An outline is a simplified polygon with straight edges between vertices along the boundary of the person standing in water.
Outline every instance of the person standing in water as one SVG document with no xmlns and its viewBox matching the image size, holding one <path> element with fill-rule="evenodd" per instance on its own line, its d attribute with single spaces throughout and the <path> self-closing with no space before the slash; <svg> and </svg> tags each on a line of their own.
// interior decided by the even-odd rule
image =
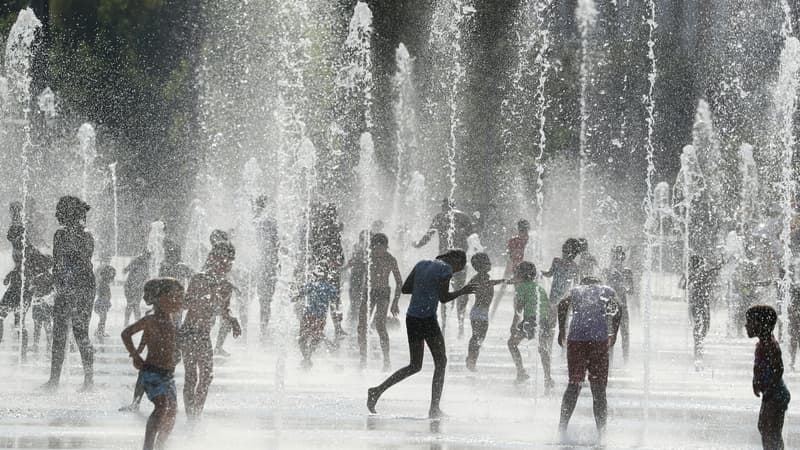
<svg viewBox="0 0 800 450">
<path fill-rule="evenodd" d="M 494 297 L 494 286 L 505 282 L 507 280 L 491 280 L 490 273 L 492 267 L 490 258 L 487 254 L 481 252 L 473 255 L 470 261 L 473 268 L 477 273 L 470 281 L 471 285 L 475 286 L 475 299 L 470 314 L 470 318 L 472 330 L 472 335 L 469 341 L 466 362 L 466 368 L 471 371 L 476 371 L 476 364 L 480 352 L 480 348 L 485 338 L 488 331 L 489 321 L 489 309 Z"/>
<path fill-rule="evenodd" d="M 517 266 L 524 260 L 525 254 L 525 250 L 529 241 L 529 236 L 530 224 L 528 220 L 524 219 L 520 219 L 517 224 L 517 234 L 507 241 L 507 251 L 508 259 L 504 275 L 504 279 L 511 279 L 514 275 Z M 491 310 L 491 317 L 494 317 L 505 291 L 505 285 L 502 285 L 495 301 L 493 302 Z"/>
<path fill-rule="evenodd" d="M 572 289 L 558 304 L 558 345 L 567 347 L 567 360 L 569 381 L 562 400 L 559 430 L 563 438 L 577 402 L 587 371 L 593 399 L 593 408 L 596 425 L 602 443 L 604 439 L 607 417 L 607 406 L 606 391 L 609 363 L 609 348 L 615 344 L 620 319 L 619 306 L 616 300 L 614 290 L 608 286 L 602 285 L 597 278 L 588 277 L 581 280 L 581 285 Z M 571 310 L 572 314 L 568 335 L 566 331 L 567 313 Z M 609 315 L 612 321 L 609 325 Z"/>
<path fill-rule="evenodd" d="M 439 253 L 444 254 L 451 248 L 466 252 L 469 248 L 468 239 L 471 235 L 476 233 L 476 227 L 469 215 L 456 209 L 452 199 L 443 199 L 442 204 L 442 210 L 435 215 L 426 234 L 417 242 L 412 243 L 413 248 L 420 248 L 427 244 L 434 234 L 438 234 L 439 248 Z M 468 299 L 465 295 L 457 300 L 457 310 L 459 329 L 459 337 L 463 336 L 464 330 L 464 323 Z M 466 281 L 466 272 L 457 272 L 453 274 L 452 281 L 454 289 L 459 290 Z M 446 327 L 446 309 L 443 305 L 441 309 L 442 321 L 442 329 Z"/>
<path fill-rule="evenodd" d="M 445 343 L 436 315 L 439 303 L 447 303 L 461 296 L 475 293 L 474 285 L 467 285 L 455 291 L 450 291 L 450 282 L 453 274 L 462 271 L 466 264 L 466 253 L 459 249 L 452 249 L 432 260 L 424 260 L 417 263 L 402 286 L 402 293 L 412 295 L 407 312 L 406 320 L 410 357 L 410 363 L 390 376 L 380 385 L 367 389 L 367 408 L 372 414 L 376 412 L 375 407 L 381 395 L 389 388 L 421 370 L 425 343 L 430 350 L 434 360 L 434 370 L 429 417 L 434 419 L 443 416 L 440 405 L 447 361 Z"/>
<path fill-rule="evenodd" d="M 93 374 L 94 352 L 89 336 L 89 328 L 95 291 L 95 277 L 91 260 L 94 250 L 94 240 L 91 234 L 84 229 L 89 205 L 76 197 L 64 196 L 59 199 L 56 208 L 56 218 L 62 227 L 54 234 L 53 253 L 54 268 L 53 273 L 56 294 L 54 308 L 53 337 L 50 380 L 42 387 L 47 390 L 55 390 L 59 384 L 66 346 L 68 323 L 71 323 L 74 336 L 79 348 L 84 371 L 83 391 L 90 390 L 93 386 Z"/>
</svg>

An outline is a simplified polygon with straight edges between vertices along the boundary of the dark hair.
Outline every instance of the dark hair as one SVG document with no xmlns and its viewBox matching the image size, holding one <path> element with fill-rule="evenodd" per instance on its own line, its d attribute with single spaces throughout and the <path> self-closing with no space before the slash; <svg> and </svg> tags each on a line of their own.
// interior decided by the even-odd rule
<svg viewBox="0 0 800 450">
<path fill-rule="evenodd" d="M 212 246 L 212 247 L 223 243 L 229 242 L 230 240 L 228 233 L 224 231 L 219 229 L 214 229 L 209 236 L 209 240 Z"/>
<path fill-rule="evenodd" d="M 583 285 L 587 285 L 598 284 L 600 283 L 600 279 L 594 276 L 586 276 L 581 279 L 580 284 Z"/>
<path fill-rule="evenodd" d="M 746 312 L 746 318 L 748 322 L 753 322 L 756 326 L 758 334 L 772 333 L 777 322 L 777 314 L 774 308 L 768 305 L 753 305 Z"/>
<path fill-rule="evenodd" d="M 480 271 L 479 267 L 486 267 L 491 265 L 491 261 L 487 253 L 482 252 L 473 254 L 470 260 L 471 264 L 474 269 Z"/>
<path fill-rule="evenodd" d="M 449 260 L 458 265 L 465 266 L 467 261 L 466 255 L 465 251 L 458 249 L 448 249 L 445 253 L 441 254 L 436 257 L 437 260 Z"/>
<path fill-rule="evenodd" d="M 530 224 L 528 220 L 524 219 L 520 219 L 517 224 L 518 229 L 524 229 L 529 230 L 530 228 Z"/>
<path fill-rule="evenodd" d="M 92 208 L 86 203 L 77 197 L 71 196 L 62 196 L 57 203 L 56 208 L 55 216 L 61 226 L 66 226 L 78 224 L 82 220 L 86 220 L 86 213 Z"/>
<path fill-rule="evenodd" d="M 531 281 L 535 279 L 537 272 L 536 266 L 531 262 L 527 261 L 523 261 L 517 265 L 514 271 L 516 277 L 524 281 Z"/>
<path fill-rule="evenodd" d="M 143 298 L 146 304 L 151 305 L 156 304 L 161 297 L 175 290 L 179 290 L 183 292 L 183 286 L 179 281 L 173 278 L 163 277 L 148 280 L 145 284 Z"/>
<path fill-rule="evenodd" d="M 383 233 L 377 233 L 372 235 L 370 239 L 370 248 L 374 248 L 378 246 L 388 246 L 388 237 Z"/>
<path fill-rule="evenodd" d="M 562 246 L 562 253 L 567 253 L 568 255 L 575 256 L 579 251 L 580 245 L 578 240 L 574 238 L 568 238 Z"/>
</svg>

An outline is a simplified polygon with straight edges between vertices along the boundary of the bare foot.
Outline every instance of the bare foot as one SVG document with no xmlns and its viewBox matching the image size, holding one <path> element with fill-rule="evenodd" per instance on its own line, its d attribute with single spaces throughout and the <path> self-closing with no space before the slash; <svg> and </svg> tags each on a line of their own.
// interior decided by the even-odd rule
<svg viewBox="0 0 800 450">
<path fill-rule="evenodd" d="M 375 407 L 380 396 L 378 389 L 373 387 L 368 389 L 367 407 L 371 414 L 376 414 Z"/>
<path fill-rule="evenodd" d="M 429 411 L 429 418 L 432 419 L 439 419 L 446 418 L 447 416 L 441 409 L 437 408 L 434 408 Z"/>
</svg>

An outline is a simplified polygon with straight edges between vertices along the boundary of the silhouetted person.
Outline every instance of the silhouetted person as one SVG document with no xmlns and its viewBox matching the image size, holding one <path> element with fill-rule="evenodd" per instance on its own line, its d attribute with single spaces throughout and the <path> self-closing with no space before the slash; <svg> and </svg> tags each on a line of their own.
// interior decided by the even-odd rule
<svg viewBox="0 0 800 450">
<path fill-rule="evenodd" d="M 439 248 L 439 253 L 443 254 L 449 249 L 459 249 L 466 252 L 468 248 L 468 238 L 476 232 L 476 227 L 469 215 L 456 209 L 452 199 L 444 199 L 442 203 L 442 211 L 435 215 L 426 234 L 418 241 L 411 244 L 416 248 L 420 248 L 428 243 L 434 234 L 438 234 Z M 468 297 L 461 297 L 456 302 L 459 330 L 459 337 L 463 336 L 465 315 Z M 466 278 L 466 272 L 456 272 L 453 276 L 452 282 L 454 290 L 458 290 L 464 285 Z M 442 306 L 441 311 L 443 329 L 446 325 L 446 308 Z"/>
<path fill-rule="evenodd" d="M 135 257 L 123 270 L 127 275 L 124 285 L 124 292 L 126 299 L 126 307 L 125 312 L 124 325 L 128 326 L 130 320 L 130 316 L 133 315 L 135 320 L 139 320 L 141 316 L 140 304 L 143 298 L 144 285 L 149 278 L 149 269 L 151 254 L 147 249 L 140 255 Z"/>
<path fill-rule="evenodd" d="M 689 314 L 693 325 L 694 353 L 696 367 L 699 371 L 703 356 L 703 343 L 710 327 L 710 318 L 711 298 L 714 280 L 721 267 L 708 267 L 704 258 L 698 255 L 691 255 L 689 262 L 689 273 L 688 284 L 684 287 L 688 288 Z"/>
<path fill-rule="evenodd" d="M 362 305 L 366 305 L 365 298 L 367 287 L 367 269 L 369 253 L 369 244 L 370 234 L 368 230 L 362 230 L 357 241 L 354 245 L 352 254 L 344 268 L 350 270 L 349 285 L 349 295 L 350 299 L 349 314 L 349 320 L 357 324 Z"/>
<path fill-rule="evenodd" d="M 260 308 L 260 337 L 262 341 L 266 338 L 268 325 L 271 317 L 271 304 L 275 291 L 279 268 L 279 243 L 277 223 L 267 210 L 267 196 L 260 196 L 256 201 L 255 215 L 256 243 L 258 250 L 257 290 Z"/>
<path fill-rule="evenodd" d="M 578 280 L 588 277 L 594 277 L 598 276 L 598 267 L 599 265 L 597 259 L 590 253 L 588 240 L 584 238 L 577 239 L 578 249 L 576 260 L 578 268 Z"/>
<path fill-rule="evenodd" d="M 341 325 L 342 320 L 341 305 L 341 274 L 344 264 L 344 255 L 341 236 L 342 228 L 335 205 L 328 203 L 317 203 L 312 205 L 310 217 L 310 229 L 308 235 L 309 250 L 306 254 L 308 267 L 317 268 L 337 291 L 337 297 L 330 305 L 330 312 L 337 341 L 345 335 Z"/>
<path fill-rule="evenodd" d="M 505 280 L 491 280 L 490 273 L 492 267 L 490 258 L 487 254 L 481 252 L 473 255 L 470 261 L 473 269 L 477 272 L 470 281 L 469 284 L 475 286 L 474 301 L 473 306 L 470 312 L 470 319 L 472 331 L 472 335 L 469 341 L 466 362 L 467 369 L 471 371 L 475 371 L 480 349 L 488 331 L 489 321 L 489 309 L 494 297 L 494 286 L 505 282 Z"/>
<path fill-rule="evenodd" d="M 619 306 L 615 299 L 615 292 L 608 286 L 602 285 L 597 278 L 588 277 L 581 280 L 581 285 L 572 289 L 558 304 L 558 342 L 560 346 L 567 345 L 567 358 L 569 381 L 562 400 L 559 430 L 563 438 L 577 401 L 587 371 L 593 399 L 593 408 L 595 420 L 601 442 L 604 438 L 607 418 L 607 408 L 606 391 L 609 363 L 609 348 L 614 345 L 619 325 Z M 572 311 L 568 335 L 566 331 L 567 313 Z M 612 322 L 608 324 L 608 315 Z"/>
<path fill-rule="evenodd" d="M 525 260 L 516 267 L 513 282 L 515 287 L 514 316 L 510 330 L 510 336 L 507 343 L 511 355 L 517 370 L 516 382 L 524 382 L 530 378 L 524 367 L 522 357 L 517 346 L 524 340 L 529 340 L 535 337 L 537 322 L 539 326 L 539 351 L 543 369 L 545 390 L 549 393 L 554 385 L 551 375 L 551 352 L 554 324 L 555 326 L 554 311 L 544 289 L 536 281 L 537 270 L 534 264 Z"/>
<path fill-rule="evenodd" d="M 84 382 L 82 390 L 92 389 L 93 383 L 93 373 L 94 351 L 89 336 L 89 327 L 95 291 L 95 277 L 91 260 L 94 250 L 94 238 L 84 229 L 87 212 L 91 207 L 77 197 L 65 196 L 59 199 L 56 208 L 56 218 L 62 227 L 54 234 L 53 253 L 54 266 L 53 271 L 56 294 L 54 308 L 53 338 L 50 380 L 43 386 L 47 389 L 55 389 L 59 384 L 67 337 L 68 321 L 72 326 L 72 330 L 79 349 L 84 370 Z"/>
<path fill-rule="evenodd" d="M 105 328 L 106 324 L 107 314 L 111 307 L 111 285 L 115 279 L 116 273 L 114 267 L 105 262 L 101 266 L 97 271 L 97 283 L 95 304 L 94 308 L 99 318 L 99 321 L 95 335 L 97 338 L 101 339 L 108 336 Z"/>
<path fill-rule="evenodd" d="M 628 304 L 628 297 L 633 291 L 634 278 L 631 269 L 625 266 L 626 254 L 624 250 L 621 246 L 617 246 L 612 249 L 611 263 L 605 272 L 605 277 L 607 284 L 616 292 L 616 299 L 620 306 L 620 328 L 624 363 L 627 363 L 629 358 L 630 340 L 630 318 Z M 610 356 L 613 360 L 613 349 Z"/>
<path fill-rule="evenodd" d="M 785 415 L 791 396 L 782 378 L 784 369 L 780 347 L 773 334 L 774 327 L 777 321 L 777 313 L 772 307 L 765 305 L 756 305 L 748 309 L 746 313 L 746 329 L 748 337 L 758 337 L 759 341 L 756 346 L 754 364 L 752 385 L 755 396 L 762 396 L 762 401 L 758 423 L 758 429 L 761 435 L 763 449 L 768 450 L 782 450 L 784 446 L 782 432 Z"/>
<path fill-rule="evenodd" d="M 216 311 L 219 311 L 221 320 L 230 324 L 235 339 L 242 333 L 238 321 L 230 313 L 230 299 L 235 287 L 225 278 L 231 269 L 235 256 L 234 246 L 227 242 L 218 242 L 213 247 L 207 258 L 203 272 L 193 275 L 186 292 L 184 307 L 187 311 L 180 329 L 180 338 L 179 343 L 185 370 L 184 391 L 184 403 L 189 420 L 196 420 L 202 412 L 213 376 L 213 350 L 211 340 L 211 331 Z"/>
<path fill-rule="evenodd" d="M 440 255 L 434 260 L 424 260 L 417 263 L 402 286 L 403 293 L 412 295 L 406 318 L 406 329 L 408 336 L 410 359 L 409 365 L 398 370 L 378 386 L 368 389 L 367 398 L 367 406 L 370 412 L 375 413 L 375 407 L 380 397 L 387 389 L 421 370 L 426 343 L 434 359 L 434 370 L 429 418 L 438 418 L 443 415 L 440 409 L 440 400 L 443 388 L 447 359 L 444 339 L 436 317 L 439 303 L 445 304 L 463 295 L 474 293 L 474 286 L 467 285 L 457 291 L 449 292 L 452 275 L 463 270 L 466 263 L 466 255 L 463 250 L 455 249 Z"/>
<path fill-rule="evenodd" d="M 159 269 L 158 276 L 164 278 L 173 278 L 183 285 L 187 285 L 193 273 L 192 269 L 188 265 L 182 261 L 182 255 L 181 246 L 171 239 L 164 239 L 163 243 L 164 247 L 164 259 Z"/>
<path fill-rule="evenodd" d="M 370 239 L 369 272 L 368 285 L 364 286 L 365 293 L 364 297 L 367 301 L 362 302 L 359 309 L 358 324 L 358 341 L 362 367 L 366 365 L 367 357 L 367 331 L 369 315 L 369 311 L 375 310 L 373 324 L 379 336 L 383 357 L 383 371 L 390 371 L 390 346 L 388 333 L 386 327 L 386 321 L 390 308 L 391 289 L 389 285 L 389 275 L 393 276 L 395 283 L 395 294 L 391 303 L 391 312 L 395 317 L 399 312 L 398 303 L 402 281 L 396 258 L 388 252 L 388 237 L 382 233 L 377 233 L 372 235 Z"/>
<path fill-rule="evenodd" d="M 525 250 L 529 240 L 529 235 L 530 225 L 528 220 L 520 219 L 517 224 L 517 234 L 511 237 L 507 243 L 507 262 L 504 274 L 504 279 L 511 279 L 517 266 L 524 260 Z M 493 317 L 503 297 L 506 285 L 502 285 L 499 293 L 491 308 L 491 316 Z"/>
</svg>

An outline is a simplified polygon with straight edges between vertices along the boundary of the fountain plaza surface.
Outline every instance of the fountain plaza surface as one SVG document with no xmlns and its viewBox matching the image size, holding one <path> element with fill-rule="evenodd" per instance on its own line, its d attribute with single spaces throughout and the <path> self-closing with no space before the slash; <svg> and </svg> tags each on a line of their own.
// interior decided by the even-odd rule
<svg viewBox="0 0 800 450">
<path fill-rule="evenodd" d="M 464 364 L 468 337 L 459 340 L 453 316 L 446 331 L 449 362 L 442 407 L 449 417 L 435 422 L 426 418 L 433 364 L 428 353 L 423 371 L 388 391 L 378 404 L 378 415 L 370 415 L 365 408 L 366 388 L 383 380 L 377 336 L 371 333 L 369 368 L 360 371 L 354 338 L 346 341 L 337 354 L 318 349 L 312 370 L 300 370 L 300 357 L 295 347 L 290 347 L 283 390 L 277 383 L 275 344 L 268 342 L 265 351 L 260 351 L 256 337 L 227 343 L 231 358 L 215 358 L 215 376 L 202 420 L 194 426 L 187 424 L 181 401 L 177 424 L 168 446 L 172 449 L 321 448 L 372 449 L 591 448 L 597 445 L 589 388 L 583 389 L 565 441 L 558 441 L 557 426 L 560 403 L 566 380 L 566 359 L 558 347 L 554 351 L 555 392 L 545 395 L 534 341 L 521 349 L 532 381 L 517 386 L 514 381 L 515 370 L 505 343 L 511 318 L 511 289 L 507 291 L 481 351 L 477 374 L 466 371 Z M 632 360 L 625 366 L 618 351 L 612 364 L 608 391 L 609 411 L 607 448 L 755 448 L 761 445 L 756 425 L 760 400 L 752 396 L 751 383 L 754 340 L 725 336 L 726 312 L 721 308 L 712 313 L 712 328 L 707 341 L 704 369 L 695 371 L 685 304 L 679 300 L 675 277 L 665 277 L 658 283 L 667 296 L 657 297 L 652 308 L 653 351 L 650 357 L 650 396 L 644 402 L 641 327 L 637 312 L 632 313 Z M 0 372 L 4 380 L 0 393 L 0 448 L 62 448 L 129 449 L 140 448 L 151 405 L 145 398 L 140 413 L 117 412 L 119 407 L 129 403 L 136 374 L 117 335 L 121 331 L 124 301 L 120 290 L 115 290 L 114 306 L 109 315 L 110 338 L 96 344 L 96 391 L 87 395 L 76 394 L 82 374 L 77 353 L 68 355 L 68 370 L 60 391 L 51 395 L 36 390 L 49 374 L 49 359 L 41 350 L 19 366 L 17 340 L 9 327 L 0 349 Z M 391 330 L 393 368 L 405 363 L 408 356 L 403 329 Z M 800 442 L 800 430 L 791 404 L 783 431 L 788 449 Z M 786 336 L 783 345 L 787 384 L 792 390 L 799 377 L 790 370 Z M 180 364 L 175 376 L 180 394 L 183 374 Z M 249 329 L 256 330 L 254 304 Z M 403 312 L 408 299 L 405 295 L 400 303 Z"/>
</svg>

